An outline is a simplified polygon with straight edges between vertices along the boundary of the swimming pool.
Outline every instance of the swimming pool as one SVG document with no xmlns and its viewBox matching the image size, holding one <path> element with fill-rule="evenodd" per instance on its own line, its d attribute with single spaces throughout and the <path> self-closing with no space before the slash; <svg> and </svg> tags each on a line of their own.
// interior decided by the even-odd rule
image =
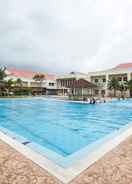
<svg viewBox="0 0 132 184">
<path fill-rule="evenodd" d="M 69 162 L 65 162 L 66 158 L 70 158 L 77 153 L 86 148 L 90 148 L 94 145 L 98 146 L 100 142 L 108 136 L 112 135 L 120 129 L 124 127 L 128 124 L 132 122 L 132 100 L 116 101 L 105 103 L 92 105 L 88 104 L 74 103 L 66 101 L 60 101 L 49 99 L 41 98 L 36 99 L 15 99 L 11 100 L 7 99 L 3 100 L 0 100 L 0 130 L 5 131 L 10 135 L 16 136 L 20 142 L 27 146 L 31 148 L 44 153 L 48 158 L 57 162 L 57 163 L 67 166 Z M 63 160 L 63 164 L 62 163 L 62 158 Z"/>
</svg>

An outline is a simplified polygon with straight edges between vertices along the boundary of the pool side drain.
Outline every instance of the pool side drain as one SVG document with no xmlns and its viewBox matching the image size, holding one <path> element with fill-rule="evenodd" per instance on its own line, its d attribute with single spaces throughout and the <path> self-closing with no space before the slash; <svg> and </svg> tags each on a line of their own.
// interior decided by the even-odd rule
<svg viewBox="0 0 132 184">
<path fill-rule="evenodd" d="M 26 141 L 21 144 L 26 145 L 32 142 L 30 142 L 30 141 Z"/>
</svg>

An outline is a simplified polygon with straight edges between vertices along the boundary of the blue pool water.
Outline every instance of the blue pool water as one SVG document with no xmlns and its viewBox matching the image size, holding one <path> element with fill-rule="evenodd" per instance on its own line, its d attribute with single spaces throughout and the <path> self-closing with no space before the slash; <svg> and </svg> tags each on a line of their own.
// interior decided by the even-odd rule
<svg viewBox="0 0 132 184">
<path fill-rule="evenodd" d="M 24 137 L 28 140 L 32 142 L 36 143 L 49 149 L 65 157 L 70 155 L 90 144 L 121 128 L 127 124 L 132 122 L 132 100 L 118 101 L 114 101 L 110 103 L 98 104 L 95 105 L 55 101 L 51 99 L 19 99 L 9 100 L 5 100 L 0 100 L 0 127 L 5 128 L 19 135 Z"/>
</svg>

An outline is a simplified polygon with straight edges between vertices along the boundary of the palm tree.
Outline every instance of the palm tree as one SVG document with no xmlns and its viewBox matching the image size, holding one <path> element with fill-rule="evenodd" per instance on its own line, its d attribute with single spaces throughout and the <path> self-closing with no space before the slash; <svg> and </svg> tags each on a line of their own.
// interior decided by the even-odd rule
<svg viewBox="0 0 132 184">
<path fill-rule="evenodd" d="M 15 81 L 16 85 L 16 86 L 21 87 L 22 87 L 22 80 L 19 78 Z"/>
<path fill-rule="evenodd" d="M 11 89 L 15 82 L 14 83 L 13 79 L 8 79 L 10 80 L 5 81 L 5 85 L 7 89 L 7 93 L 11 92 Z"/>
<path fill-rule="evenodd" d="M 119 83 L 118 78 L 117 80 L 114 76 L 108 83 L 108 89 L 110 90 L 114 90 L 114 98 L 116 96 L 116 92 L 119 88 Z"/>
<path fill-rule="evenodd" d="M 45 75 L 43 74 L 35 74 L 33 78 L 33 80 L 40 82 L 41 88 L 41 94 L 43 91 L 43 85 L 42 87 L 43 82 L 45 79 Z"/>
<path fill-rule="evenodd" d="M 6 72 L 6 67 L 0 67 L 0 97 L 4 91 L 5 87 L 4 77 L 5 78 L 7 76 L 5 70 Z"/>
<path fill-rule="evenodd" d="M 7 76 L 5 70 L 6 72 L 6 67 L 0 67 L 0 81 L 3 82 L 4 78 Z"/>
</svg>

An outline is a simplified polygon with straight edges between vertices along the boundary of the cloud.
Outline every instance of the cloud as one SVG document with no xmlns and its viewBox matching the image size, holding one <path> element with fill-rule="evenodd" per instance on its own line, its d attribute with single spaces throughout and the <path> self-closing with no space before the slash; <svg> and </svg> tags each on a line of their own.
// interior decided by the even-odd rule
<svg viewBox="0 0 132 184">
<path fill-rule="evenodd" d="M 103 0 L 40 0 L 21 0 L 3 0 L 5 1 L 0 0 L 0 64 L 21 66 L 27 68 L 46 70 L 50 72 L 59 73 L 74 71 L 80 71 L 84 72 L 112 67 L 117 64 L 123 62 L 130 62 L 132 57 L 131 47 L 132 49 L 132 24 L 131 26 L 132 15 L 131 11 L 132 7 L 132 0 L 113 0 L 109 1 Z"/>
</svg>

